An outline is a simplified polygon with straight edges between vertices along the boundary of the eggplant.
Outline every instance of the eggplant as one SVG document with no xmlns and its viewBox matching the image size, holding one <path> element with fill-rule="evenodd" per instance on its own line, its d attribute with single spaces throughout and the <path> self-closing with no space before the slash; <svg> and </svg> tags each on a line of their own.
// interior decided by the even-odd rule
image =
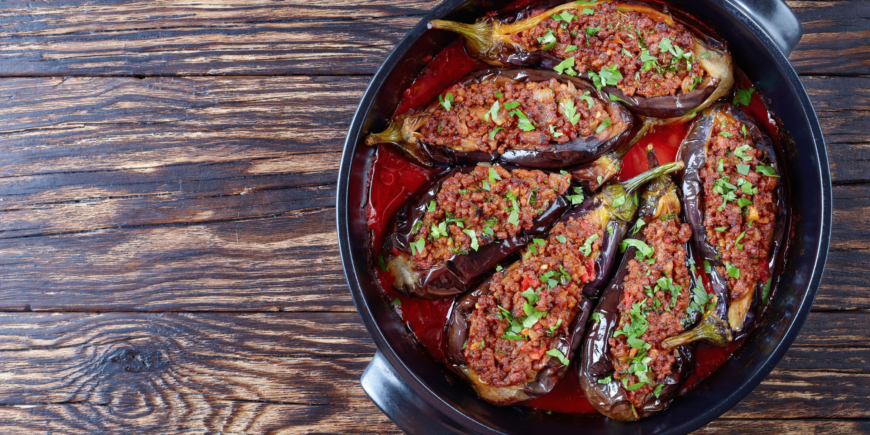
<svg viewBox="0 0 870 435">
<path fill-rule="evenodd" d="M 651 127 L 655 124 L 655 120 L 647 119 L 641 126 L 638 132 L 634 135 L 630 141 L 624 142 L 614 149 L 591 162 L 575 167 L 565 169 L 571 176 L 573 181 L 577 182 L 590 192 L 596 191 L 603 185 L 620 172 L 623 157 L 644 137 Z M 650 168 L 657 166 L 657 161 L 655 166 L 650 166 Z"/>
<path fill-rule="evenodd" d="M 660 339 L 658 333 L 646 335 L 651 323 L 660 325 L 667 321 L 676 322 L 682 328 L 695 322 L 706 301 L 706 293 L 703 288 L 693 291 L 697 286 L 697 279 L 692 275 L 691 256 L 688 240 L 691 236 L 691 228 L 680 221 L 680 204 L 677 185 L 666 174 L 649 183 L 644 189 L 638 218 L 633 226 L 634 232 L 624 243 L 628 248 L 614 277 L 610 282 L 592 316 L 592 325 L 585 337 L 581 361 L 577 368 L 581 387 L 592 405 L 603 415 L 617 420 L 632 421 L 649 416 L 668 407 L 691 370 L 694 350 L 690 345 L 670 351 L 660 343 L 643 341 Z M 668 352 L 673 359 L 669 373 L 652 373 L 648 365 L 653 357 Z M 643 289 L 635 288 L 636 293 L 626 293 L 626 280 L 629 276 L 649 282 Z M 668 231 L 670 236 L 647 245 L 646 230 L 655 235 Z M 631 304 L 630 313 L 621 330 L 617 331 L 626 303 Z M 681 236 L 683 240 L 673 252 L 662 250 L 662 244 L 671 244 L 674 237 L 678 243 Z M 649 313 L 644 310 L 651 310 L 658 317 L 655 322 L 648 322 Z M 686 274 L 672 273 L 681 265 Z M 622 350 L 617 357 L 612 350 L 612 346 Z M 628 385 L 628 375 L 639 381 Z M 618 358 L 625 358 L 619 370 Z M 619 335 L 625 335 L 627 339 L 619 342 Z M 649 161 L 651 167 L 655 167 L 657 161 Z M 683 264 L 675 264 L 681 255 Z M 642 296 L 643 300 L 635 302 L 636 296 Z M 625 373 L 633 368 L 634 374 Z M 653 156 L 650 146 L 648 156 Z M 704 292 L 696 296 L 695 291 Z M 666 274 L 669 267 L 672 274 Z"/>
<path fill-rule="evenodd" d="M 565 3 L 533 16 L 521 17 L 510 23 L 497 17 L 485 17 L 472 24 L 440 20 L 430 21 L 429 27 L 458 33 L 465 38 L 467 53 L 493 66 L 535 66 L 590 78 L 614 99 L 626 102 L 634 112 L 643 116 L 671 120 L 693 115 L 728 93 L 734 82 L 732 59 L 724 43 L 689 23 L 677 22 L 670 15 L 641 4 L 600 1 L 591 3 Z M 667 86 L 650 87 L 669 75 L 682 74 L 684 79 Z M 676 31 L 675 42 L 657 33 Z M 612 43 L 619 43 L 623 51 L 613 54 Z M 649 24 L 642 31 L 636 28 L 641 20 Z M 687 66 L 671 60 L 685 58 Z M 646 46 L 646 39 L 660 43 Z"/>
<path fill-rule="evenodd" d="M 562 168 L 587 162 L 613 149 L 626 140 L 632 129 L 633 117 L 630 112 L 583 79 L 559 75 L 554 72 L 524 69 L 487 69 L 472 73 L 447 89 L 424 110 L 401 115 L 392 120 L 385 131 L 368 135 L 364 143 L 370 146 L 380 143 L 389 143 L 399 148 L 410 160 L 425 166 L 499 161 L 503 163 L 546 169 Z M 531 91 L 536 103 L 522 106 L 513 98 L 532 84 L 548 83 L 552 86 Z M 567 95 L 573 97 L 556 100 L 557 95 Z"/>
<path fill-rule="evenodd" d="M 703 260 L 717 299 L 717 308 L 697 331 L 689 331 L 671 340 L 671 346 L 677 346 L 715 335 L 714 320 L 727 320 L 736 341 L 746 333 L 754 320 L 755 312 L 752 308 L 769 288 L 777 265 L 775 261 L 782 246 L 785 223 L 784 185 L 780 181 L 781 167 L 771 140 L 756 124 L 740 111 L 726 103 L 719 103 L 708 108 L 693 124 L 679 151 L 678 158 L 687 165 L 682 178 L 686 220 L 694 229 L 693 246 Z M 732 138 L 743 144 L 733 150 L 729 148 L 724 157 L 715 162 L 707 157 L 725 148 L 720 144 Z M 713 195 L 709 200 L 722 204 L 712 210 L 706 210 L 707 195 Z M 758 272 L 742 270 L 740 266 L 747 261 L 755 265 Z M 708 230 L 705 226 L 713 224 L 727 218 L 728 224 Z M 730 174 L 726 184 L 719 184 L 725 178 L 715 175 L 721 172 Z M 718 180 L 705 187 L 705 174 Z M 721 141 L 715 146 L 710 146 L 713 141 Z M 743 247 L 750 244 L 757 241 L 744 251 Z M 721 201 L 730 194 L 732 198 Z"/>
<path fill-rule="evenodd" d="M 567 192 L 569 177 L 565 175 L 520 169 L 509 170 L 498 166 L 473 166 L 456 168 L 443 173 L 416 191 L 399 210 L 391 223 L 389 236 L 385 240 L 382 252 L 388 272 L 393 278 L 393 288 L 406 295 L 428 299 L 443 298 L 466 292 L 475 286 L 500 262 L 518 251 L 536 236 L 545 233 L 564 213 L 570 206 L 569 201 L 562 195 Z M 482 230 L 469 228 L 464 218 L 445 218 L 443 228 L 439 231 L 432 229 L 433 225 L 424 221 L 430 208 L 434 204 L 445 183 L 454 183 L 460 174 L 471 174 L 476 171 L 485 171 L 485 180 L 481 185 L 489 186 L 490 192 L 523 185 L 521 181 L 514 176 L 517 172 L 545 174 L 557 184 L 555 198 L 544 208 L 542 204 L 538 216 L 527 216 L 525 212 L 520 215 L 518 205 L 514 205 L 517 214 L 514 234 L 507 233 L 504 238 L 498 237 L 498 233 L 487 234 L 486 229 L 497 223 L 506 227 L 511 223 L 498 222 L 496 216 L 486 216 L 497 221 Z M 429 247 L 435 236 L 433 231 L 446 238 L 461 237 L 473 230 L 476 249 L 469 247 L 465 253 L 457 248 L 450 257 L 434 264 L 419 264 L 415 251 Z M 518 204 L 537 203 L 537 195 L 535 200 L 532 196 L 517 198 Z M 460 194 L 466 202 L 475 194 L 484 192 L 482 187 L 479 192 L 469 191 Z M 426 239 L 413 237 L 423 228 L 429 228 Z M 422 247 L 418 247 L 419 240 L 424 240 Z"/>
<path fill-rule="evenodd" d="M 536 239 L 526 249 L 522 258 L 505 269 L 496 273 L 479 287 L 456 301 L 448 317 L 446 349 L 445 353 L 452 368 L 469 382 L 482 399 L 498 405 L 514 404 L 550 392 L 567 370 L 568 361 L 572 359 L 585 329 L 593 305 L 589 299 L 606 280 L 618 251 L 619 242 L 636 210 L 635 191 L 648 180 L 683 168 L 681 161 L 645 172 L 622 184 L 611 184 L 564 215 L 549 233 L 546 240 Z M 517 349 L 527 346 L 542 354 L 545 348 L 538 346 L 536 333 L 551 331 L 546 341 L 550 346 L 542 360 L 543 366 L 535 373 L 523 372 L 518 379 L 514 372 L 496 382 L 487 380 L 492 374 L 482 374 L 467 359 L 468 352 L 484 352 L 482 358 L 500 358 L 493 355 L 502 350 L 501 359 L 514 358 Z M 495 341 L 477 341 L 474 324 L 489 327 L 496 318 L 500 319 Z M 560 299 L 569 303 L 570 315 L 547 306 L 546 314 L 540 309 L 542 305 Z M 496 309 L 495 298 L 508 301 Z M 522 294 L 512 284 L 519 281 Z M 519 311 L 519 302 L 525 302 Z M 554 310 L 558 320 L 552 318 Z"/>
</svg>

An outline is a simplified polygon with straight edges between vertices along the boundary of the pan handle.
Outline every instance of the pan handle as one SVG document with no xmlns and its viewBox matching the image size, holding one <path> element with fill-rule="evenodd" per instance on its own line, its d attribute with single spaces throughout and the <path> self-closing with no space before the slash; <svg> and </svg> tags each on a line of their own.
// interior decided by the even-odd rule
<svg viewBox="0 0 870 435">
<path fill-rule="evenodd" d="M 791 9 L 787 6 L 783 0 L 732 0 L 734 4 L 741 8 L 751 19 L 761 26 L 786 56 L 790 54 L 801 39 L 802 33 L 801 24 Z"/>
<path fill-rule="evenodd" d="M 448 434 L 452 435 L 465 434 L 468 432 L 453 425 L 450 420 L 434 407 L 426 404 L 423 400 L 408 384 L 404 382 L 382 353 L 378 350 L 362 375 L 361 382 L 363 389 L 376 405 L 405 432 L 411 434 Z"/>
</svg>

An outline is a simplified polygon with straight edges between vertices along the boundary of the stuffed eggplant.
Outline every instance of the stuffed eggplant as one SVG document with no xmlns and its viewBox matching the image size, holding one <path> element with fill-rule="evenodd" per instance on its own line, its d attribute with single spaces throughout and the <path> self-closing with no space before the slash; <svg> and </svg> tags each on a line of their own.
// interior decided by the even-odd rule
<svg viewBox="0 0 870 435">
<path fill-rule="evenodd" d="M 623 184 L 610 185 L 563 216 L 544 239 L 535 238 L 518 261 L 503 270 L 499 270 L 487 281 L 467 295 L 457 300 L 448 320 L 448 336 L 446 354 L 455 371 L 468 381 L 483 400 L 499 405 L 514 404 L 550 392 L 565 372 L 582 336 L 592 305 L 587 295 L 594 294 L 596 285 L 609 273 L 626 222 L 631 220 L 636 210 L 635 190 L 647 181 L 662 174 L 678 170 L 683 165 L 678 162 L 642 174 Z"/>
<path fill-rule="evenodd" d="M 622 249 L 628 248 L 615 276 L 605 291 L 591 319 L 592 326 L 584 339 L 584 348 L 581 361 L 577 368 L 581 386 L 590 402 L 601 414 L 618 420 L 633 421 L 653 414 L 666 408 L 677 394 L 692 365 L 692 348 L 668 349 L 662 345 L 663 339 L 680 333 L 699 317 L 708 300 L 706 291 L 697 285 L 691 270 L 691 256 L 688 243 L 692 235 L 692 226 L 681 222 L 678 189 L 669 176 L 663 176 L 651 182 L 644 190 L 638 219 L 632 229 L 633 235 L 622 242 Z"/>
<path fill-rule="evenodd" d="M 586 162 L 611 150 L 625 140 L 632 130 L 633 116 L 623 106 L 610 100 L 586 80 L 559 75 L 551 71 L 512 69 L 489 69 L 475 72 L 448 88 L 424 110 L 401 115 L 392 120 L 385 131 L 367 136 L 365 144 L 389 143 L 398 147 L 413 161 L 426 166 L 496 161 L 536 168 L 561 168 Z"/>
<path fill-rule="evenodd" d="M 471 289 L 500 262 L 529 243 L 532 237 L 542 234 L 554 224 L 569 207 L 569 201 L 563 195 L 569 190 L 570 176 L 536 170 L 508 169 L 499 165 L 464 167 L 449 171 L 419 189 L 398 212 L 391 227 L 391 235 L 386 238 L 383 253 L 385 263 L 393 279 L 393 288 L 407 295 L 430 299 L 455 295 Z"/>
<path fill-rule="evenodd" d="M 538 66 L 569 75 L 579 75 L 591 79 L 597 86 L 612 95 L 611 99 L 625 101 L 636 114 L 663 119 L 681 117 L 702 109 L 727 94 L 733 83 L 732 59 L 724 44 L 696 29 L 690 30 L 689 25 L 677 22 L 669 15 L 641 4 L 599 1 L 565 3 L 534 16 L 519 19 L 509 24 L 490 17 L 483 18 L 472 25 L 440 20 L 432 20 L 428 27 L 456 32 L 465 38 L 467 52 L 491 65 Z"/>
<path fill-rule="evenodd" d="M 741 112 L 727 103 L 719 103 L 705 110 L 692 126 L 680 149 L 678 158 L 686 164 L 682 187 L 684 198 L 686 219 L 694 230 L 693 245 L 703 259 L 714 291 L 722 305 L 715 316 L 722 316 L 727 306 L 727 321 L 737 340 L 754 318 L 755 310 L 750 309 L 760 298 L 755 296 L 766 294 L 771 284 L 775 258 L 781 245 L 785 219 L 783 186 L 780 180 L 780 167 L 770 138 Z M 708 336 L 704 331 L 689 331 L 682 336 L 671 340 L 672 345 L 680 345 Z"/>
</svg>

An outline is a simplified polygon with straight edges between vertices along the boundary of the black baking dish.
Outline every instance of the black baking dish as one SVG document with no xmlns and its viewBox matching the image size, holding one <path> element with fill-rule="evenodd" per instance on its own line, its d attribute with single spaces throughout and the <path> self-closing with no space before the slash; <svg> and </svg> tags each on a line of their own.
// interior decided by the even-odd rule
<svg viewBox="0 0 870 435">
<path fill-rule="evenodd" d="M 428 20 L 442 18 L 470 22 L 487 11 L 498 10 L 508 3 L 484 0 L 447 0 L 425 16 L 393 50 L 372 80 L 356 112 L 345 143 L 338 180 L 337 215 L 339 250 L 350 290 L 360 314 L 379 351 L 361 378 L 364 389 L 376 404 L 404 430 L 410 433 L 571 433 L 582 429 L 583 433 L 688 433 L 717 418 L 753 390 L 778 362 L 799 333 L 817 293 L 828 250 L 831 228 L 831 184 L 827 155 L 820 127 L 809 98 L 786 56 L 800 40 L 801 28 L 794 15 L 781 0 L 674 0 L 666 3 L 712 25 L 728 40 L 737 65 L 741 67 L 781 121 L 794 143 L 785 146 L 787 172 L 798 175 L 790 178 L 790 206 L 794 218 L 792 246 L 786 257 L 786 276 L 779 284 L 767 314 L 729 361 L 689 393 L 676 399 L 667 411 L 636 422 L 618 422 L 598 416 L 548 414 L 522 407 L 498 407 L 484 403 L 462 383 L 452 383 L 442 367 L 408 337 L 408 332 L 379 289 L 367 259 L 368 246 L 366 220 L 367 180 L 374 149 L 363 145 L 364 134 L 383 128 L 405 89 L 425 66 L 427 55 L 436 53 L 457 36 L 425 27 Z"/>
</svg>

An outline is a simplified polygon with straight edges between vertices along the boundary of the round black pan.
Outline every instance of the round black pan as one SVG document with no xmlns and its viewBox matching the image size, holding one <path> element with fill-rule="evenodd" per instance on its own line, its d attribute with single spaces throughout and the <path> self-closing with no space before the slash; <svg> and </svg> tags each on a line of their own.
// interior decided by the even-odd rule
<svg viewBox="0 0 870 435">
<path fill-rule="evenodd" d="M 790 204 L 792 212 L 792 245 L 785 256 L 783 279 L 778 285 L 767 313 L 728 362 L 688 394 L 677 398 L 666 412 L 635 422 L 619 422 L 599 417 L 555 413 L 551 415 L 525 407 L 496 407 L 480 401 L 469 387 L 457 382 L 414 341 L 378 287 L 369 263 L 365 208 L 367 192 L 366 180 L 375 149 L 363 145 L 364 134 L 384 128 L 403 91 L 425 66 L 424 58 L 451 43 L 456 35 L 425 28 L 428 20 L 440 18 L 470 22 L 484 13 L 502 8 L 508 3 L 489 0 L 446 0 L 415 26 L 386 59 L 363 96 L 347 136 L 338 179 L 337 214 L 339 249 L 350 291 L 364 323 L 379 350 L 362 377 L 363 388 L 372 399 L 401 429 L 413 434 L 466 433 L 502 434 L 551 433 L 688 433 L 717 418 L 753 390 L 775 366 L 799 333 L 817 292 L 827 256 L 831 227 L 831 182 L 826 151 L 819 123 L 808 96 L 786 57 L 801 37 L 800 24 L 782 0 L 678 0 L 667 2 L 673 9 L 687 12 L 706 23 L 713 23 L 730 45 L 737 66 L 742 68 L 779 118 L 792 141 L 784 143 L 786 173 L 800 175 L 790 178 Z"/>
</svg>

